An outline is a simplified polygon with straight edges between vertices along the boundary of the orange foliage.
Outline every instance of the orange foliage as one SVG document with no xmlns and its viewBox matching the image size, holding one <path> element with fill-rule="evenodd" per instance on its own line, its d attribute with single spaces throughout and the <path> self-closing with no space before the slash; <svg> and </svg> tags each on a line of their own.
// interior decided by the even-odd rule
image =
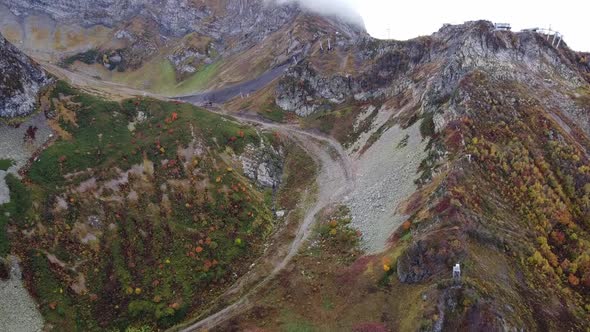
<svg viewBox="0 0 590 332">
<path fill-rule="evenodd" d="M 579 285 L 579 278 L 574 275 L 575 274 L 570 274 L 568 277 L 568 281 L 572 286 L 576 286 Z"/>
<path fill-rule="evenodd" d="M 408 220 L 406 221 L 402 224 L 402 229 L 404 230 L 408 230 L 411 226 L 411 222 Z"/>
</svg>

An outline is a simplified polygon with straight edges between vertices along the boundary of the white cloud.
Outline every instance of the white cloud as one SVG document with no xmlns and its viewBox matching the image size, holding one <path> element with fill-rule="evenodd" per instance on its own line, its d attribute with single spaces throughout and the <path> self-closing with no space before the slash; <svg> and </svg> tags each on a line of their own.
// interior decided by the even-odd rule
<svg viewBox="0 0 590 332">
<path fill-rule="evenodd" d="M 503 22 L 510 23 L 515 30 L 534 27 L 550 27 L 561 32 L 569 46 L 575 50 L 582 51 L 590 51 L 590 40 L 587 36 L 587 17 L 590 10 L 590 2 L 577 0 L 563 0 L 559 1 L 539 0 L 494 0 L 490 1 L 456 0 L 424 0 L 420 1 L 402 0 L 398 1 L 384 0 L 353 0 L 355 9 L 359 11 L 364 19 L 368 32 L 374 36 L 381 38 L 387 38 L 389 29 L 389 37 L 397 39 L 407 39 L 422 35 L 428 35 L 437 30 L 445 23 L 451 23 L 456 24 L 471 20 L 485 19 L 494 22 Z"/>
<path fill-rule="evenodd" d="M 274 0 L 279 3 L 299 3 L 302 7 L 314 12 L 330 16 L 335 16 L 355 24 L 363 26 L 363 19 L 360 15 L 355 5 L 355 0 Z"/>
<path fill-rule="evenodd" d="M 371 35 L 380 38 L 408 39 L 422 35 L 428 35 L 439 29 L 445 23 L 451 23 L 456 24 L 471 20 L 485 19 L 490 21 L 511 23 L 516 30 L 533 27 L 551 27 L 559 31 L 565 36 L 565 40 L 571 48 L 580 51 L 590 51 L 590 39 L 587 35 L 587 18 L 590 12 L 590 2 L 579 0 L 562 0 L 558 1 L 540 0 L 492 0 L 484 1 L 462 0 L 307 0 L 275 0 L 281 2 L 298 2 L 307 8 L 323 14 L 337 15 L 354 21 L 357 12 L 362 16 L 366 28 Z"/>
</svg>

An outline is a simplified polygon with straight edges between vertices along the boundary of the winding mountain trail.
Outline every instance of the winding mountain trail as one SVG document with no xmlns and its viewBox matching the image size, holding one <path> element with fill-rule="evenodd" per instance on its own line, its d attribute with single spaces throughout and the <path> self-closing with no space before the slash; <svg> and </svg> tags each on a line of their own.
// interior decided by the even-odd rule
<svg viewBox="0 0 590 332">
<path fill-rule="evenodd" d="M 300 249 L 313 230 L 313 225 L 317 215 L 321 210 L 330 205 L 344 200 L 354 187 L 354 179 L 351 161 L 339 143 L 333 139 L 325 136 L 308 132 L 291 125 L 272 123 L 266 122 L 256 118 L 231 114 L 230 116 L 241 122 L 254 124 L 267 129 L 280 131 L 298 143 L 318 164 L 319 170 L 316 182 L 318 189 L 317 196 L 314 204 L 306 210 L 304 217 L 294 238 L 289 247 L 287 254 L 280 259 L 269 274 L 248 290 L 245 294 L 232 304 L 219 311 L 182 328 L 181 331 L 197 331 L 210 329 L 246 310 L 250 304 L 250 297 L 267 284 L 280 272 L 284 269 Z M 225 293 L 236 293 L 248 283 L 239 281 L 234 286 L 229 288 Z M 214 108 L 213 112 L 225 115 L 229 114 Z M 247 279 L 248 275 L 241 277 Z"/>
<path fill-rule="evenodd" d="M 266 285 L 280 272 L 284 269 L 299 251 L 311 233 L 318 213 L 327 206 L 346 200 L 348 194 L 353 191 L 355 182 L 353 166 L 349 156 L 337 141 L 331 137 L 303 130 L 294 125 L 267 122 L 255 116 L 225 112 L 222 108 L 215 106 L 205 107 L 210 111 L 233 119 L 238 122 L 251 124 L 267 130 L 277 131 L 293 140 L 312 157 L 318 165 L 319 169 L 316 180 L 317 194 L 315 201 L 306 211 L 294 237 L 285 254 L 277 260 L 274 256 L 277 252 L 269 252 L 262 259 L 266 258 L 273 262 L 272 271 L 266 275 L 252 271 L 241 277 L 223 294 L 244 294 L 231 304 L 220 310 L 203 318 L 199 317 L 199 321 L 189 322 L 187 326 L 177 326 L 172 330 L 191 331 L 197 331 L 210 329 L 231 318 L 247 309 L 251 302 L 251 298 L 256 292 Z M 164 100 L 176 100 L 176 98 L 171 98 L 131 88 L 115 83 L 103 81 L 64 69 L 48 63 L 43 63 L 44 68 L 59 78 L 67 80 L 73 85 L 88 91 L 106 94 L 110 96 L 144 96 Z M 201 97 L 184 96 L 179 99 L 201 105 L 203 101 Z"/>
</svg>

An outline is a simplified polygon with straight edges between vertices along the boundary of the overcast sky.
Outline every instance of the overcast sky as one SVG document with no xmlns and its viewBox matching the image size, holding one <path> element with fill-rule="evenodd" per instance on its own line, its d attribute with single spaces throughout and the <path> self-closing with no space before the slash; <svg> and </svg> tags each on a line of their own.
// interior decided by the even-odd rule
<svg viewBox="0 0 590 332">
<path fill-rule="evenodd" d="M 367 29 L 370 34 L 379 38 L 388 38 L 388 29 L 390 38 L 403 40 L 422 35 L 428 35 L 437 30 L 445 23 L 461 23 L 468 20 L 486 19 L 495 22 L 510 23 L 515 31 L 524 28 L 541 27 L 546 28 L 550 26 L 564 35 L 564 39 L 572 49 L 579 51 L 590 51 L 590 0 L 561 0 L 557 1 L 539 0 L 490 0 L 486 1 L 468 0 L 298 0 L 316 8 L 324 8 L 332 13 L 339 10 L 346 11 L 353 7 L 363 18 Z"/>
</svg>

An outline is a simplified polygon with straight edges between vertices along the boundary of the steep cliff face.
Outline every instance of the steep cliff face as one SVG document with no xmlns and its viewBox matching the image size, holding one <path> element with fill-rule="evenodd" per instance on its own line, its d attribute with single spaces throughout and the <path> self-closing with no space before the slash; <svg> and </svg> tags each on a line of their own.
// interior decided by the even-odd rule
<svg viewBox="0 0 590 332">
<path fill-rule="evenodd" d="M 50 80 L 43 70 L 30 59 L 0 35 L 0 118 L 12 118 L 27 115 L 34 111 L 35 106 L 40 90 L 48 84 Z"/>
<path fill-rule="evenodd" d="M 366 65 L 359 72 L 346 75 L 328 73 L 306 61 L 290 69 L 279 84 L 275 102 L 284 109 L 305 116 L 315 112 L 326 101 L 339 104 L 349 101 L 363 101 L 391 97 L 412 86 L 421 88 L 426 94 L 425 107 L 432 113 L 431 105 L 439 100 L 448 98 L 460 79 L 475 69 L 484 71 L 498 78 L 531 82 L 538 82 L 550 77 L 560 77 L 556 84 L 568 89 L 576 89 L 586 83 L 588 78 L 581 73 L 588 73 L 590 68 L 580 55 L 577 56 L 566 48 L 554 49 L 541 35 L 534 33 L 515 33 L 496 31 L 491 23 L 479 21 L 456 26 L 446 26 L 431 36 L 405 41 L 380 41 L 369 38 L 358 38 L 354 46 L 356 56 Z M 337 45 L 334 50 L 324 52 L 316 57 L 328 57 L 339 50 Z M 580 115 L 581 111 L 572 105 L 569 111 Z M 588 118 L 584 117 L 584 122 L 588 122 Z"/>
<path fill-rule="evenodd" d="M 343 39 L 364 35 L 364 27 L 337 18 L 314 15 L 292 3 L 287 4 L 261 0 L 191 1 L 186 0 L 146 1 L 115 0 L 103 1 L 12 1 L 0 0 L 0 16 L 15 23 L 0 25 L 0 30 L 10 33 L 12 39 L 32 54 L 61 62 L 66 66 L 76 64 L 93 76 L 97 75 L 106 80 L 113 80 L 162 93 L 182 95 L 249 79 L 293 59 L 308 49 L 324 30 L 338 31 Z M 96 68 L 95 64 L 102 64 L 107 70 Z M 176 83 L 180 86 L 175 89 L 169 88 Z M 43 30 L 39 35 L 29 32 Z"/>
<path fill-rule="evenodd" d="M 263 1 L 257 0 L 233 1 L 217 1 L 203 0 L 199 1 L 181 0 L 150 0 L 146 1 L 126 0 L 80 1 L 63 0 L 57 1 L 9 1 L 3 0 L 2 3 L 9 7 L 14 13 L 20 16 L 32 14 L 36 12 L 46 13 L 56 20 L 66 23 L 76 23 L 84 26 L 101 25 L 112 26 L 136 16 L 150 17 L 157 21 L 164 32 L 176 36 L 180 36 L 192 31 L 206 31 L 214 36 L 247 34 L 258 31 L 273 30 L 285 23 L 294 16 L 293 6 L 266 6 Z"/>
</svg>

